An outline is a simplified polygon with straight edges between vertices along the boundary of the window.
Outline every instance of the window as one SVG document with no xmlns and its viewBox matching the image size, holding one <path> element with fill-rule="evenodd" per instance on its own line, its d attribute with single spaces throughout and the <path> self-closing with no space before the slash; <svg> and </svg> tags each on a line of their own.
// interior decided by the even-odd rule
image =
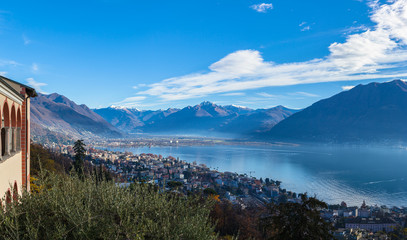
<svg viewBox="0 0 407 240">
<path fill-rule="evenodd" d="M 6 150 L 6 132 L 5 128 L 1 128 L 1 156 L 5 156 Z"/>
<path fill-rule="evenodd" d="M 15 106 L 19 106 L 12 104 L 10 112 L 9 106 L 7 102 L 5 102 L 2 109 L 1 116 L 1 141 L 0 145 L 1 149 L 1 156 L 6 156 L 21 150 L 21 129 L 22 123 L 20 107 L 17 107 L 17 111 Z"/>
<path fill-rule="evenodd" d="M 1 143 L 2 149 L 2 156 L 5 156 L 10 154 L 9 141 L 9 136 L 10 120 L 9 107 L 7 102 L 5 102 L 3 106 L 2 123 L 1 135 L 2 145 Z"/>
<path fill-rule="evenodd" d="M 14 104 L 13 103 L 11 110 L 11 127 L 9 131 L 10 137 L 10 148 L 11 152 L 16 152 L 16 129 L 17 125 L 16 112 Z"/>
<path fill-rule="evenodd" d="M 18 108 L 17 113 L 17 125 L 16 136 L 17 134 L 16 139 L 16 147 L 17 151 L 21 150 L 21 113 L 20 108 Z"/>
</svg>

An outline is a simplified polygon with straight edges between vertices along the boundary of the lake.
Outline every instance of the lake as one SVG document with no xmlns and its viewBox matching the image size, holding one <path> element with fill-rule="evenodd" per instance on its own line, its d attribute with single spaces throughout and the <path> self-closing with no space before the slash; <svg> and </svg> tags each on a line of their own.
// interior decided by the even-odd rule
<svg viewBox="0 0 407 240">
<path fill-rule="evenodd" d="M 108 150 L 117 151 L 129 151 L 137 154 L 144 153 L 151 153 L 177 157 L 188 162 L 205 163 L 208 167 L 222 171 L 228 171 L 247 174 L 263 179 L 268 177 L 274 180 L 282 181 L 282 187 L 298 193 L 308 192 L 329 203 L 338 204 L 344 201 L 349 205 L 360 205 L 364 199 L 370 205 L 407 206 L 407 149 L 361 147 L 313 146 L 240 146 L 216 145 L 211 146 L 154 147 L 126 148 L 112 148 Z"/>
</svg>

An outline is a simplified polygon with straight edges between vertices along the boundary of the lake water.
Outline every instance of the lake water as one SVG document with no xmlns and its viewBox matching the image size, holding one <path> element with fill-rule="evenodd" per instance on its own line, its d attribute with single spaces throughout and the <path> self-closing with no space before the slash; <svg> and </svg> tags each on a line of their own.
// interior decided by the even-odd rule
<svg viewBox="0 0 407 240">
<path fill-rule="evenodd" d="M 356 147 L 332 147 L 300 146 L 296 147 L 286 146 L 238 146 L 216 145 L 211 146 L 164 147 L 120 148 L 109 149 L 116 151 L 129 151 L 137 154 L 144 153 L 151 153 L 177 157 L 188 162 L 204 163 L 209 167 L 222 171 L 228 171 L 248 174 L 260 178 L 269 178 L 282 181 L 282 186 L 288 190 L 299 193 L 304 192 L 317 195 L 317 197 L 329 203 L 339 203 L 344 200 L 348 205 L 360 205 L 364 199 L 370 205 L 407 206 L 407 149 L 401 149 Z"/>
</svg>

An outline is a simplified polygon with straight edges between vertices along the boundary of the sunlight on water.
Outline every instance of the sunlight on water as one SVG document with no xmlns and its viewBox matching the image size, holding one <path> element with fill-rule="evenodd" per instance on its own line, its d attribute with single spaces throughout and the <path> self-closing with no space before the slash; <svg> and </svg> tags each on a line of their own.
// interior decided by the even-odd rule
<svg viewBox="0 0 407 240">
<path fill-rule="evenodd" d="M 369 204 L 407 206 L 407 151 L 400 149 L 370 148 L 364 147 L 328 147 L 306 146 L 295 147 L 245 146 L 227 146 L 219 145 L 217 146 L 160 147 L 121 149 L 112 149 L 110 150 L 129 151 L 136 153 L 149 153 L 160 154 L 164 156 L 173 156 L 189 162 L 203 163 L 212 168 L 221 171 L 227 171 L 250 174 L 259 178 L 269 178 L 282 181 L 284 188 L 291 191 L 315 194 L 321 199 L 329 203 L 339 203 L 343 201 L 351 205 L 359 205 L 365 199 Z"/>
</svg>

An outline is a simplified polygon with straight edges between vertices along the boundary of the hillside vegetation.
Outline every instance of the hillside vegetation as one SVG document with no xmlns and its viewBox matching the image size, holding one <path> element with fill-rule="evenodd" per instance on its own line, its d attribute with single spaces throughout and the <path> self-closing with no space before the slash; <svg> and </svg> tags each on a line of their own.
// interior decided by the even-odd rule
<svg viewBox="0 0 407 240">
<path fill-rule="evenodd" d="M 82 180 L 74 175 L 64 175 L 46 172 L 41 172 L 35 182 L 36 190 L 31 194 L 25 193 L 22 197 L 7 204 L 5 211 L 0 212 L 0 239 L 7 239 L 203 239 L 215 239 L 214 226 L 210 221 L 209 214 L 212 207 L 211 201 L 198 197 L 185 197 L 170 193 L 161 193 L 151 185 L 135 184 L 128 188 L 119 187 L 112 181 L 99 181 L 94 177 L 88 177 Z"/>
</svg>

